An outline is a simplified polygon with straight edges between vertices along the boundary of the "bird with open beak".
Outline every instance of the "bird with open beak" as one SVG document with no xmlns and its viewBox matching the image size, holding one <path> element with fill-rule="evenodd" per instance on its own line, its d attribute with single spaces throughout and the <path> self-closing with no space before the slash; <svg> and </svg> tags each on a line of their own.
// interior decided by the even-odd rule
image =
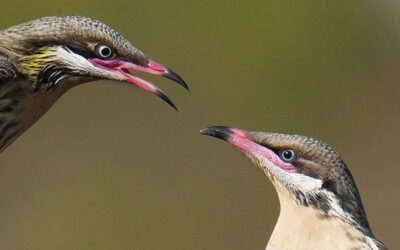
<svg viewBox="0 0 400 250">
<path fill-rule="evenodd" d="M 166 67 L 150 59 L 112 28 L 97 20 L 79 16 L 53 16 L 42 18 L 5 29 L 0 31 L 0 152 L 10 145 L 13 141 L 34 123 L 56 102 L 59 97 L 72 87 L 85 82 L 103 79 L 125 82 L 143 89 L 158 96 L 174 108 L 177 108 L 164 92 L 149 82 L 131 73 L 130 70 L 134 70 L 162 76 L 171 79 L 188 90 L 188 87 L 181 77 Z"/>
<path fill-rule="evenodd" d="M 266 249 L 388 249 L 382 243 L 375 238 L 370 228 L 357 186 L 348 168 L 337 152 L 326 144 L 316 139 L 307 136 L 261 132 L 251 132 L 231 127 L 216 126 L 203 129 L 200 133 L 224 140 L 238 148 L 269 178 L 276 190 L 280 203 L 280 214 Z"/>
</svg>

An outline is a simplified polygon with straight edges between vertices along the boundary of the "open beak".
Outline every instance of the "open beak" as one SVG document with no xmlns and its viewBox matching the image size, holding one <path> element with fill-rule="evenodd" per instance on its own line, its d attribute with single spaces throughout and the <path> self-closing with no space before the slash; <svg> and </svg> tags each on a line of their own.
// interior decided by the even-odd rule
<svg viewBox="0 0 400 250">
<path fill-rule="evenodd" d="M 171 100 L 163 91 L 153 84 L 129 72 L 129 70 L 134 70 L 151 74 L 155 75 L 159 75 L 165 77 L 174 81 L 185 88 L 185 89 L 189 90 L 188 86 L 180 76 L 173 71 L 155 62 L 150 60 L 146 66 L 143 66 L 129 62 L 116 59 L 117 60 L 102 60 L 97 58 L 89 59 L 89 60 L 94 66 L 109 70 L 115 71 L 119 72 L 122 76 L 122 78 L 118 80 L 129 83 L 145 90 L 158 96 L 176 110 L 178 109 L 175 104 Z"/>
<path fill-rule="evenodd" d="M 166 67 L 161 65 L 155 61 L 149 60 L 149 61 L 146 67 L 131 63 L 128 63 L 128 69 L 133 69 L 139 71 L 156 75 L 160 75 L 174 81 L 189 91 L 189 87 L 188 86 L 182 78 L 176 73 L 170 69 Z"/>
</svg>

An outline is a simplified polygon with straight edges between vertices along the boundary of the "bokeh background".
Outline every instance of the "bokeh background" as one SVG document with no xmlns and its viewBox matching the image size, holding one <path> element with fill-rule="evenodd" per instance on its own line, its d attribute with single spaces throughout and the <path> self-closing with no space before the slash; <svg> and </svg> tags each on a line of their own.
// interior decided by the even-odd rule
<svg viewBox="0 0 400 250">
<path fill-rule="evenodd" d="M 10 250 L 39 249 L 264 249 L 278 216 L 279 206 L 275 192 L 265 176 L 259 171 L 237 150 L 225 143 L 199 134 L 200 128 L 211 125 L 230 125 L 248 129 L 303 134 L 319 138 L 333 146 L 344 158 L 356 179 L 375 236 L 394 249 L 399 246 L 400 167 L 400 2 L 395 0 L 367 1 L 281 1 L 277 0 L 219 1 L 141 1 L 41 1 L 3 0 L 0 11 L 0 27 L 4 28 L 46 15 L 77 14 L 94 17 L 112 26 L 153 59 L 175 69 L 191 86 L 190 94 L 166 79 L 144 76 L 165 90 L 180 108 L 178 113 L 154 96 L 132 87 L 114 82 L 101 81 L 76 87 L 63 96 L 46 115 L 0 156 L 0 249 Z"/>
</svg>

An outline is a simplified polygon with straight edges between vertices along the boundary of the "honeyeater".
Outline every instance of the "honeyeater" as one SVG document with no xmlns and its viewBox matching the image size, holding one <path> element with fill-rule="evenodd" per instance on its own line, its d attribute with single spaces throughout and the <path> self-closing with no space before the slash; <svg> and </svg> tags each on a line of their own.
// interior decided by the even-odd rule
<svg viewBox="0 0 400 250">
<path fill-rule="evenodd" d="M 310 249 L 387 249 L 382 243 L 375 238 L 370 228 L 360 195 L 352 175 L 340 155 L 332 148 L 323 142 L 307 136 L 265 132 L 250 132 L 237 128 L 221 126 L 204 128 L 200 133 L 224 140 L 241 150 L 269 179 L 277 192 L 280 204 L 280 214 L 272 234 L 267 245 L 266 249 L 297 249 L 301 250 Z"/>
<path fill-rule="evenodd" d="M 186 83 L 173 71 L 150 59 L 112 28 L 97 20 L 81 16 L 74 15 L 70 16 L 55 16 L 45 17 L 5 29 L 0 31 L 0 153 L 43 115 L 57 100 L 64 93 L 73 86 L 83 83 L 101 79 L 105 79 L 126 82 L 157 95 L 176 109 L 174 105 L 164 92 L 149 82 L 133 74 L 128 70 L 134 70 L 162 76 L 171 79 L 187 89 Z"/>
</svg>

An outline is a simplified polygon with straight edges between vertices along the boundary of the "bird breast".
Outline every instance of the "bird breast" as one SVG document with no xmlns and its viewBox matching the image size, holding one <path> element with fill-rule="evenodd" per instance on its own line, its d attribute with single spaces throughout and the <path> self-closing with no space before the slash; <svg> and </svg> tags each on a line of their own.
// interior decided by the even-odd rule
<svg viewBox="0 0 400 250">
<path fill-rule="evenodd" d="M 45 89 L 35 89 L 31 82 L 23 80 L 19 80 L 17 81 L 12 81 L 5 84 L 0 87 L 0 152 L 1 152 L 31 126 L 42 116 L 46 113 L 51 106 L 57 101 L 59 97 L 67 91 L 71 87 L 75 85 L 71 84 L 61 84 L 55 89 L 50 91 Z"/>
<path fill-rule="evenodd" d="M 355 227 L 334 216 L 328 216 L 322 214 L 311 206 L 304 206 L 296 204 L 286 189 L 275 185 L 279 198 L 281 209 L 279 217 L 276 225 L 266 248 L 267 250 L 284 249 L 378 249 L 372 238 L 366 236 L 359 230 Z"/>
</svg>

